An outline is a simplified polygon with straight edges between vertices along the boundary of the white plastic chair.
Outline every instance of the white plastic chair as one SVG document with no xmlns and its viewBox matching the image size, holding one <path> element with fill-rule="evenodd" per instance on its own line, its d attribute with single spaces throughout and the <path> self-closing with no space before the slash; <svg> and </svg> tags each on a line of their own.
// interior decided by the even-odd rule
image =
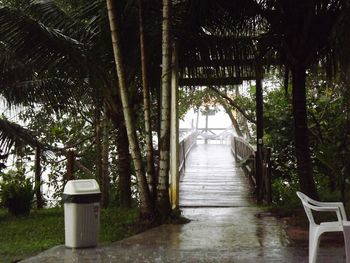
<svg viewBox="0 0 350 263">
<path fill-rule="evenodd" d="M 343 204 L 340 202 L 319 202 L 312 199 L 300 192 L 296 192 L 298 196 L 301 200 L 304 207 L 304 209 L 309 220 L 309 263 L 316 263 L 317 253 L 319 245 L 319 239 L 322 234 L 326 232 L 343 232 L 343 221 L 347 221 L 345 210 Z M 327 222 L 323 222 L 319 224 L 316 224 L 311 210 L 323 212 L 335 212 L 337 216 L 338 221 Z M 350 263 L 349 257 L 350 255 L 346 255 L 347 259 L 347 263 Z M 346 253 L 348 254 L 348 249 L 346 249 Z"/>
</svg>

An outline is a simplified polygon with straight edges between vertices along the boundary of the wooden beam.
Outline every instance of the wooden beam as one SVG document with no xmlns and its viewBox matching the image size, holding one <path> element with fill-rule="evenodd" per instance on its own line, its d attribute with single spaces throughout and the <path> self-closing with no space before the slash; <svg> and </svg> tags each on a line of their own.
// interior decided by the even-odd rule
<svg viewBox="0 0 350 263">
<path fill-rule="evenodd" d="M 245 80 L 253 80 L 256 78 L 253 76 L 251 77 L 232 77 L 212 78 L 183 78 L 179 80 L 179 85 L 182 86 L 219 86 L 236 85 L 240 85 Z"/>
<path fill-rule="evenodd" d="M 177 51 L 176 45 L 174 45 L 172 57 L 172 64 L 171 97 L 171 116 L 170 139 L 170 194 L 171 208 L 176 210 L 179 206 L 179 120 L 178 111 L 179 113 L 178 104 L 178 81 L 179 79 Z"/>
<path fill-rule="evenodd" d="M 189 67 L 189 68 L 198 67 L 223 67 L 246 66 L 250 66 L 252 67 L 252 71 L 256 70 L 255 69 L 256 60 L 254 59 L 242 59 L 244 60 L 236 59 L 233 60 L 227 59 L 212 60 L 208 59 L 188 59 L 184 58 L 180 63 L 180 68 L 184 68 Z M 262 61 L 263 65 L 278 65 L 282 64 L 276 59 L 265 59 Z"/>
</svg>

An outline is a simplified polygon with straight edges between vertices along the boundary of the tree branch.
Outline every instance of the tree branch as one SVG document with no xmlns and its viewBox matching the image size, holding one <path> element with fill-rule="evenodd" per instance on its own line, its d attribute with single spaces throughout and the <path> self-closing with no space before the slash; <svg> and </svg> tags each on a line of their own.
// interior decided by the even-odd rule
<svg viewBox="0 0 350 263">
<path fill-rule="evenodd" d="M 256 120 L 254 119 L 245 112 L 235 101 L 225 94 L 217 89 L 211 86 L 208 87 L 218 95 L 227 100 L 230 105 L 236 109 L 249 121 L 255 124 L 256 124 Z"/>
</svg>

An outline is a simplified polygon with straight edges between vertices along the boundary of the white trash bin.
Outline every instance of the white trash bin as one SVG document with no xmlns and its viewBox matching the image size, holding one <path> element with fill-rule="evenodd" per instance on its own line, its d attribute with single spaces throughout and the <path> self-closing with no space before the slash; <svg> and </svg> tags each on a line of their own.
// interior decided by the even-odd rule
<svg viewBox="0 0 350 263">
<path fill-rule="evenodd" d="M 66 183 L 64 190 L 62 199 L 64 204 L 65 235 L 65 247 L 76 248 L 93 247 L 97 246 L 99 234 L 100 202 L 99 204 L 101 194 L 98 183 L 93 179 L 84 179 L 80 180 L 71 180 Z"/>
</svg>

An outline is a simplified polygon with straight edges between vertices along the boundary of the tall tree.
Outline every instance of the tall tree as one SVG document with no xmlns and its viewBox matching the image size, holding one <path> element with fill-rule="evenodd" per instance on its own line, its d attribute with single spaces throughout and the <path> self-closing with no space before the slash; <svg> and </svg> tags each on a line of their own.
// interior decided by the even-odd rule
<svg viewBox="0 0 350 263">
<path fill-rule="evenodd" d="M 154 215 L 150 194 L 146 177 L 142 161 L 142 157 L 140 147 L 138 143 L 135 124 L 133 119 L 133 115 L 131 111 L 128 95 L 128 90 L 126 84 L 126 78 L 120 43 L 118 18 L 117 17 L 117 10 L 113 0 L 106 0 L 111 34 L 113 51 L 118 79 L 118 86 L 123 108 L 123 114 L 125 121 L 127 136 L 129 141 L 131 154 L 136 174 L 140 199 L 140 209 L 141 217 L 145 219 L 152 219 Z"/>
<path fill-rule="evenodd" d="M 139 10 L 139 29 L 140 41 L 141 63 L 142 74 L 143 96 L 144 113 L 145 131 L 146 146 L 147 166 L 147 174 L 149 178 L 149 182 L 150 186 L 152 201 L 155 202 L 157 197 L 157 180 L 154 161 L 153 146 L 152 134 L 151 117 L 151 106 L 149 85 L 147 64 L 146 43 L 145 39 L 144 24 L 144 0 L 138 0 Z"/>
<path fill-rule="evenodd" d="M 41 190 L 41 186 L 42 182 L 41 177 L 41 148 L 39 147 L 36 148 L 35 157 L 35 165 L 34 169 L 35 179 L 35 191 L 37 208 L 39 209 L 43 208 L 44 204 L 44 201 Z"/>
<path fill-rule="evenodd" d="M 169 178 L 170 156 L 170 110 L 171 88 L 171 65 L 172 57 L 171 26 L 171 7 L 172 5 L 171 0 L 163 0 L 163 9 L 162 32 L 162 55 L 161 96 L 160 137 L 159 148 L 160 154 L 158 184 L 158 208 L 161 214 L 165 216 L 169 213 L 171 208 L 169 194 Z"/>
<path fill-rule="evenodd" d="M 332 37 L 332 33 L 337 25 L 340 14 L 346 10 L 344 5 L 347 1 L 338 0 L 316 1 L 299 1 L 267 1 L 269 4 L 262 8 L 269 7 L 270 14 L 266 16 L 271 26 L 271 33 L 279 37 L 280 49 L 285 57 L 285 63 L 291 71 L 292 79 L 292 89 L 293 111 L 296 155 L 297 159 L 297 170 L 299 177 L 300 189 L 312 197 L 318 198 L 318 194 L 312 172 L 312 164 L 310 155 L 309 138 L 309 133 L 307 123 L 306 92 L 306 84 L 307 70 L 314 64 L 325 57 L 325 54 L 332 52 L 331 43 Z"/>
</svg>

